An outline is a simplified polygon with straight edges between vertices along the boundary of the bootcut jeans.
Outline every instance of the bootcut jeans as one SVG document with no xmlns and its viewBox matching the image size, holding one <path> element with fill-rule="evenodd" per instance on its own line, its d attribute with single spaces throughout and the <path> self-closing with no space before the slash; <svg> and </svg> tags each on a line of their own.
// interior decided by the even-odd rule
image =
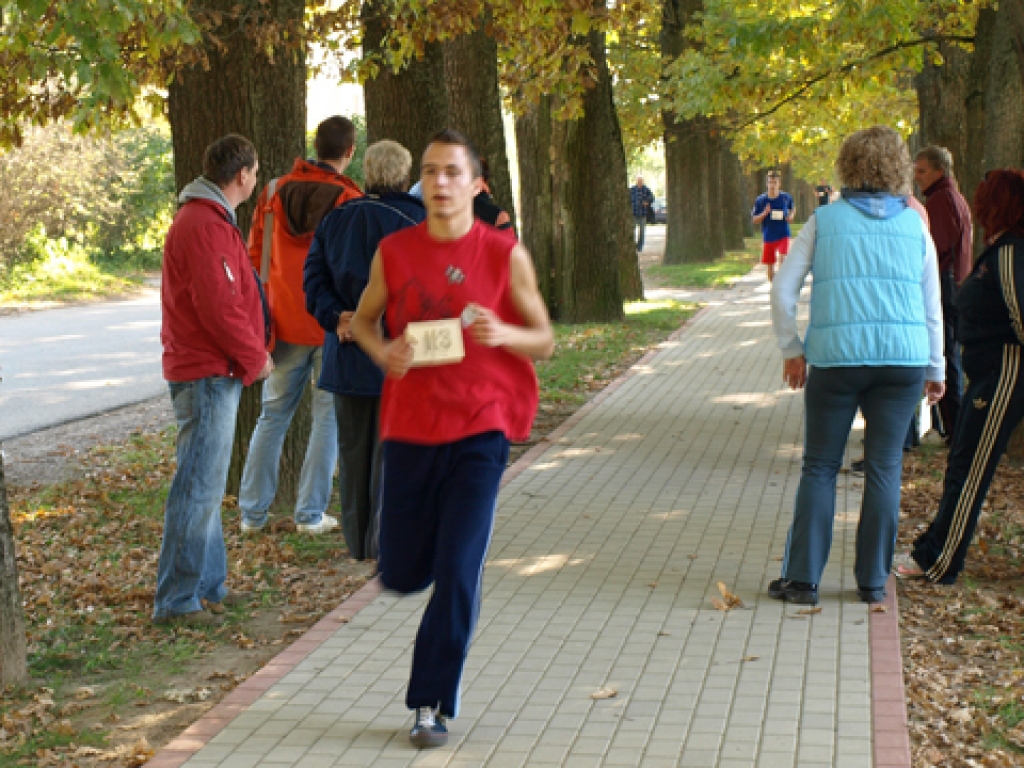
<svg viewBox="0 0 1024 768">
<path fill-rule="evenodd" d="M 278 486 L 281 451 L 292 419 L 308 383 L 319 381 L 322 365 L 322 347 L 297 345 L 278 340 L 273 355 L 275 369 L 263 384 L 262 411 L 251 439 L 239 493 L 239 506 L 246 522 L 258 527 L 266 523 Z M 312 398 L 312 427 L 300 474 L 294 517 L 296 523 L 319 524 L 329 504 L 334 472 L 338 459 L 337 433 L 333 394 L 314 387 Z"/>
<path fill-rule="evenodd" d="M 225 377 L 211 377 L 193 381 L 169 384 L 178 431 L 176 445 L 177 466 L 165 506 L 165 521 L 158 566 L 154 619 L 202 610 L 201 599 L 219 603 L 226 595 L 227 564 L 221 517 L 221 503 L 224 495 L 242 386 L 241 380 Z"/>
<path fill-rule="evenodd" d="M 788 536 L 782 574 L 785 579 L 819 584 L 830 553 L 836 505 L 836 481 L 856 411 L 859 407 L 866 421 L 864 444 L 864 489 L 856 537 L 855 577 L 859 589 L 877 589 L 885 587 L 893 560 L 898 521 L 904 437 L 913 412 L 922 395 L 925 375 L 923 367 L 862 366 L 810 369 L 805 391 L 805 438 L 802 471 L 795 504 L 794 517 Z"/>
</svg>

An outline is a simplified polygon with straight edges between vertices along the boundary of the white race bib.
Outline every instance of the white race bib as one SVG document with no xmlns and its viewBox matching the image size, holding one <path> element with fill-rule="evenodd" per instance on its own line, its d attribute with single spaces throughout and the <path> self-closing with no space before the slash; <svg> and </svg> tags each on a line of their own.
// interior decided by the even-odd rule
<svg viewBox="0 0 1024 768">
<path fill-rule="evenodd" d="M 783 220 L 786 213 L 782 210 L 772 210 L 771 215 L 771 220 Z"/>
<path fill-rule="evenodd" d="M 405 338 L 413 348 L 412 367 L 453 364 L 462 361 L 465 356 L 462 332 L 462 323 L 459 318 L 441 320 L 408 323 L 405 330 Z"/>
</svg>

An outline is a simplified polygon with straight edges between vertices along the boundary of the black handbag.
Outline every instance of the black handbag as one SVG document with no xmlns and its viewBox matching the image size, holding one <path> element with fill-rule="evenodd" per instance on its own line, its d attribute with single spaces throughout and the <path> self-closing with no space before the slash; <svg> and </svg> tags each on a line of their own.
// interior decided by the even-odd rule
<svg viewBox="0 0 1024 768">
<path fill-rule="evenodd" d="M 647 224 L 656 224 L 655 212 L 652 206 L 648 205 L 646 208 L 645 218 Z"/>
</svg>

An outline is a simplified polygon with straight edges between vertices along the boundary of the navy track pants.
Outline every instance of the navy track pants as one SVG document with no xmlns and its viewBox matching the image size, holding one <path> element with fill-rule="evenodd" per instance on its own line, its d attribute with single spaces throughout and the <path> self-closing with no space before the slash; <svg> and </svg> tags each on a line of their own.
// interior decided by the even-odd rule
<svg viewBox="0 0 1024 768">
<path fill-rule="evenodd" d="M 912 549 L 912 557 L 921 567 L 930 581 L 942 584 L 953 584 L 964 567 L 968 548 L 973 537 L 987 493 L 999 462 L 1015 429 L 1024 417 L 1024 350 L 1020 345 L 1006 344 L 999 363 L 986 371 L 968 371 L 970 381 L 962 403 L 949 454 L 943 492 L 938 513 L 926 531 L 917 538 Z"/>
<path fill-rule="evenodd" d="M 426 446 L 388 440 L 383 443 L 379 570 L 384 588 L 406 594 L 434 587 L 417 634 L 406 702 L 410 709 L 426 706 L 437 707 L 446 718 L 458 715 L 461 677 L 480 606 L 484 562 L 490 541 L 498 492 L 509 453 L 509 442 L 501 432 L 488 432 L 447 444 Z"/>
</svg>

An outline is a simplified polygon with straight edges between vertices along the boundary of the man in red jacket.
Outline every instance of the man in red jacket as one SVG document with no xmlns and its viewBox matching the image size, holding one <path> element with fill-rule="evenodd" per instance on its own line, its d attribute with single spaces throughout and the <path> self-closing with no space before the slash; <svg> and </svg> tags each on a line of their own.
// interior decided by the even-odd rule
<svg viewBox="0 0 1024 768">
<path fill-rule="evenodd" d="M 239 604 L 245 596 L 226 590 L 227 563 L 220 513 L 232 448 L 237 410 L 242 387 L 267 377 L 274 365 L 265 348 L 265 323 L 259 290 L 235 216 L 235 208 L 250 197 L 257 181 L 258 162 L 253 145 L 243 137 L 230 134 L 212 143 L 204 154 L 203 175 L 185 187 L 179 197 L 180 208 L 165 240 L 161 287 L 163 370 L 168 382 L 178 428 L 176 449 L 177 465 L 165 508 L 165 521 L 158 568 L 154 618 L 156 624 L 183 623 L 194 627 L 218 624 L 225 605 Z"/>
<path fill-rule="evenodd" d="M 321 376 L 324 330 L 306 310 L 303 288 L 303 266 L 317 226 L 326 214 L 346 201 L 363 196 L 359 186 L 343 173 L 353 157 L 357 128 L 349 119 L 336 115 L 319 123 L 314 141 L 317 163 L 297 158 L 290 173 L 278 179 L 273 189 L 264 189 L 257 204 L 249 239 L 250 258 L 267 286 L 276 342 L 273 351 L 275 369 L 262 388 L 262 411 L 251 438 L 239 493 L 242 532 L 254 532 L 264 529 L 277 489 L 281 450 L 290 424 L 311 377 L 315 385 Z M 300 474 L 294 517 L 297 530 L 315 535 L 337 528 L 339 519 L 326 513 L 330 499 L 334 472 L 339 457 L 333 394 L 315 387 L 312 397 L 312 426 Z M 264 252 L 269 256 L 269 263 L 264 263 Z"/>
<path fill-rule="evenodd" d="M 938 256 L 943 314 L 947 386 L 944 396 L 933 410 L 938 413 L 941 434 L 948 444 L 952 439 L 961 404 L 963 382 L 957 328 L 956 301 L 958 287 L 972 270 L 972 223 L 969 205 L 958 189 L 953 174 L 953 160 L 950 152 L 943 147 L 927 146 L 916 153 L 914 170 L 915 180 L 925 196 L 929 227 Z"/>
</svg>

